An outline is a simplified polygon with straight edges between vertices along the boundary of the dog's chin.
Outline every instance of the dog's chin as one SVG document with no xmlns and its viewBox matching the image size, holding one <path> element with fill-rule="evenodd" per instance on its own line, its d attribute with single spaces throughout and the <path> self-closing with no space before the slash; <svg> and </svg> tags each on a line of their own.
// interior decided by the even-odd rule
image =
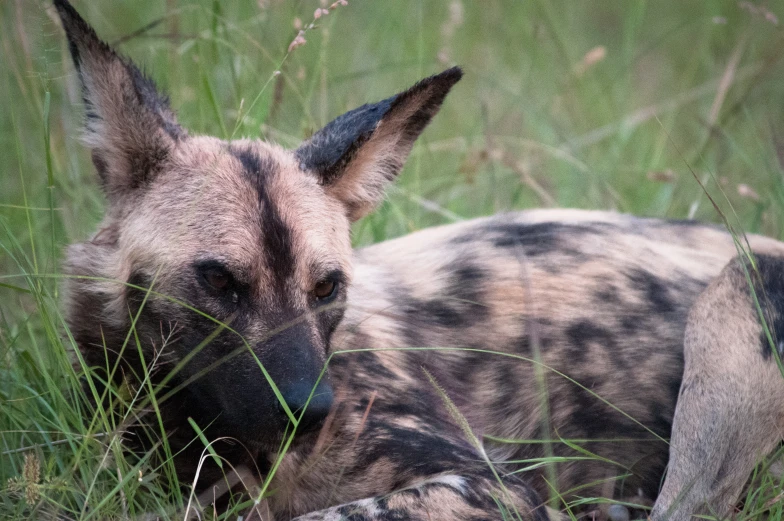
<svg viewBox="0 0 784 521">
<path fill-rule="evenodd" d="M 245 444 L 253 452 L 261 458 L 266 459 L 271 465 L 278 458 L 284 450 L 286 454 L 301 456 L 306 456 L 315 446 L 319 436 L 319 431 L 315 431 L 302 434 L 295 434 L 290 443 L 288 442 L 289 436 L 281 434 L 277 440 L 259 440 L 249 441 Z"/>
</svg>

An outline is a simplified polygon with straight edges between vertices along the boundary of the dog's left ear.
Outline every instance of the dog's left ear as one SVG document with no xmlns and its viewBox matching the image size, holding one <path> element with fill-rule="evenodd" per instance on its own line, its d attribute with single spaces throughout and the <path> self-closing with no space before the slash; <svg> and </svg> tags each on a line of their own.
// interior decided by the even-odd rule
<svg viewBox="0 0 784 521">
<path fill-rule="evenodd" d="M 179 126 L 166 98 L 159 94 L 151 80 L 147 78 L 129 61 L 117 55 L 107 44 L 100 40 L 93 29 L 66 0 L 53 0 L 67 35 L 70 51 L 82 85 L 86 114 L 85 141 L 92 150 L 93 160 L 110 203 L 116 204 L 137 188 L 143 186 L 157 174 L 177 141 L 186 136 L 186 132 Z"/>
<path fill-rule="evenodd" d="M 461 68 L 455 67 L 423 80 L 404 92 L 375 104 L 365 105 L 344 114 L 329 123 L 298 148 L 295 153 L 302 169 L 314 173 L 328 193 L 344 204 L 349 219 L 354 221 L 368 213 L 382 200 L 385 188 L 400 172 L 417 138 L 440 108 L 445 97 L 452 87 L 462 76 Z"/>
</svg>

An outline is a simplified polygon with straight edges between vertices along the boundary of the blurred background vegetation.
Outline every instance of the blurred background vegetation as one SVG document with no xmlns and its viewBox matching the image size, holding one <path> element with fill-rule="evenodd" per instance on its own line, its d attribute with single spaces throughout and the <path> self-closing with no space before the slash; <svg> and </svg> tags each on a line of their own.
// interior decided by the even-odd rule
<svg viewBox="0 0 784 521">
<path fill-rule="evenodd" d="M 334 117 L 351 108 L 392 95 L 420 79 L 457 63 L 467 72 L 415 149 L 400 181 L 380 211 L 356 225 L 355 243 L 367 244 L 429 226 L 501 211 L 546 206 L 610 209 L 650 216 L 720 221 L 700 183 L 712 194 L 724 213 L 748 231 L 784 238 L 784 4 L 777 2 L 683 2 L 679 0 L 577 2 L 570 0 L 402 0 L 386 1 L 352 0 L 324 14 L 319 0 L 168 0 L 100 1 L 74 0 L 74 5 L 102 36 L 154 77 L 191 133 L 225 137 L 261 137 L 292 147 Z M 36 517 L 36 512 L 70 512 L 73 519 L 133 510 L 164 512 L 169 497 L 149 479 L 129 480 L 126 473 L 142 468 L 105 465 L 113 445 L 93 433 L 88 444 L 78 404 L 74 405 L 76 375 L 68 370 L 70 342 L 61 320 L 57 278 L 64 245 L 89 237 L 101 215 L 103 204 L 89 156 L 78 140 L 83 113 L 78 84 L 51 4 L 38 0 L 0 0 L 0 375 L 0 515 Z M 39 462 L 39 476 L 22 477 L 26 454 Z"/>
</svg>

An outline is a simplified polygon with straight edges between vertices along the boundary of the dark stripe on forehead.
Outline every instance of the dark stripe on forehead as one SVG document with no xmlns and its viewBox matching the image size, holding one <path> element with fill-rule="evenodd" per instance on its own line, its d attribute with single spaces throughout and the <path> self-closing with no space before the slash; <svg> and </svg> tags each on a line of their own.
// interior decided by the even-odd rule
<svg viewBox="0 0 784 521">
<path fill-rule="evenodd" d="M 277 205 L 269 189 L 269 181 L 272 175 L 276 175 L 276 162 L 271 158 L 262 156 L 250 146 L 242 146 L 230 145 L 229 151 L 243 166 L 245 176 L 256 190 L 258 196 L 260 211 L 259 219 L 261 231 L 262 250 L 274 281 L 282 287 L 287 279 L 294 274 L 294 257 L 292 247 L 292 233 L 280 215 Z"/>
<path fill-rule="evenodd" d="M 266 162 L 250 145 L 244 146 L 233 145 L 229 145 L 229 151 L 243 166 L 246 177 L 251 181 L 254 186 L 260 186 L 264 181 L 273 171 L 274 164 L 270 158 L 265 158 Z"/>
</svg>

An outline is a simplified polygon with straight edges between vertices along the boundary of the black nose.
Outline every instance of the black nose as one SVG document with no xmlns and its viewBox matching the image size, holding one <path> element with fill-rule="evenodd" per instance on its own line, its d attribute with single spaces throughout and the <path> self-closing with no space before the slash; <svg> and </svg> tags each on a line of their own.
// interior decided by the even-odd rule
<svg viewBox="0 0 784 521">
<path fill-rule="evenodd" d="M 331 386 L 322 380 L 317 386 L 309 403 L 308 400 L 314 386 L 300 383 L 281 389 L 281 393 L 292 413 L 298 418 L 302 415 L 297 428 L 297 433 L 302 434 L 313 431 L 321 427 L 332 406 L 333 400 L 333 392 Z"/>
</svg>

